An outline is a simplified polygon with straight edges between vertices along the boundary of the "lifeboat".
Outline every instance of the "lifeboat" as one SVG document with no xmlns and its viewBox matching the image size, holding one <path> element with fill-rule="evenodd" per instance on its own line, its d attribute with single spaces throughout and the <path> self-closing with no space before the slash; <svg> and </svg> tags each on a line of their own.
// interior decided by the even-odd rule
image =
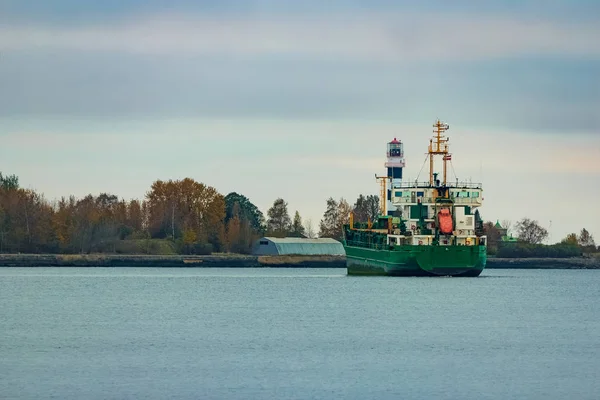
<svg viewBox="0 0 600 400">
<path fill-rule="evenodd" d="M 452 216 L 449 209 L 445 208 L 438 211 L 438 225 L 441 233 L 447 235 L 452 234 L 453 230 L 453 225 Z"/>
</svg>

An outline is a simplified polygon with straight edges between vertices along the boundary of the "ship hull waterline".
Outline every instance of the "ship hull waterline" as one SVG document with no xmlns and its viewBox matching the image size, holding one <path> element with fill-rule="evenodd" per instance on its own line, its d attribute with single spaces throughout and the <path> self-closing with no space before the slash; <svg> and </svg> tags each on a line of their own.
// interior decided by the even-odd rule
<svg viewBox="0 0 600 400">
<path fill-rule="evenodd" d="M 405 245 L 396 247 L 392 250 L 380 250 L 368 248 L 351 246 L 344 246 L 346 252 L 347 274 L 352 275 L 412 276 L 441 276 L 474 277 L 479 276 L 485 267 L 487 259 L 486 246 L 421 246 Z"/>
</svg>

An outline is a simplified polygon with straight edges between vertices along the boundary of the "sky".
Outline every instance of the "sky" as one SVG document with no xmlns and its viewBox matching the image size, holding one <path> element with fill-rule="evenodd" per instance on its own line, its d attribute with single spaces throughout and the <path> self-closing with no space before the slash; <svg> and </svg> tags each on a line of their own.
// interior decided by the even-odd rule
<svg viewBox="0 0 600 400">
<path fill-rule="evenodd" d="M 549 243 L 586 228 L 600 240 L 600 115 L 600 3 L 592 0 L 466 1 L 341 0 L 323 1 L 226 0 L 212 1 L 105 0 L 101 2 L 0 0 L 0 172 L 19 175 L 21 185 L 44 193 L 47 199 L 110 192 L 126 199 L 143 198 L 154 180 L 193 178 L 226 194 L 233 191 L 244 194 L 265 213 L 277 197 L 286 199 L 291 215 L 296 209 L 317 228 L 329 196 L 354 202 L 359 194 L 379 194 L 374 174 L 384 174 L 386 143 L 396 138 L 405 142 L 406 179 L 427 180 L 427 168 L 422 168 L 433 124 L 437 118 L 449 124 L 450 149 L 453 154 L 451 178 L 484 183 L 484 205 L 479 209 L 485 221 L 533 219 L 549 230 Z"/>
</svg>

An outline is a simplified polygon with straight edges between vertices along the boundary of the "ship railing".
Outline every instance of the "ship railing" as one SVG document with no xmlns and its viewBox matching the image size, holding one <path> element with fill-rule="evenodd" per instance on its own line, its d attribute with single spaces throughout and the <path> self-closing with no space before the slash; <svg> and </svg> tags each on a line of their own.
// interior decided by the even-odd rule
<svg viewBox="0 0 600 400">
<path fill-rule="evenodd" d="M 479 204 L 482 202 L 480 198 L 466 198 L 452 197 L 452 199 L 456 205 L 465 204 Z"/>
<path fill-rule="evenodd" d="M 423 182 L 413 181 L 407 181 L 399 183 L 394 183 L 392 189 L 413 188 L 431 188 L 436 186 L 431 184 L 427 181 Z M 482 183 L 477 183 L 462 181 L 464 182 L 457 181 L 453 182 L 447 182 L 445 187 L 453 188 L 476 189 L 482 189 Z"/>
<path fill-rule="evenodd" d="M 385 243 L 381 244 L 377 243 L 373 243 L 358 241 L 354 241 L 350 240 L 346 242 L 348 246 L 359 247 L 367 248 L 377 250 L 383 250 L 389 248 L 389 247 L 390 246 Z"/>
<path fill-rule="evenodd" d="M 463 204 L 478 204 L 482 202 L 482 198 L 468 198 L 451 196 L 450 199 L 454 201 L 454 203 L 458 205 Z M 395 197 L 392 202 L 392 204 L 403 204 L 401 203 L 410 204 L 417 204 L 417 200 L 410 197 Z M 434 198 L 428 197 L 420 198 L 422 204 L 427 204 L 434 203 Z"/>
</svg>

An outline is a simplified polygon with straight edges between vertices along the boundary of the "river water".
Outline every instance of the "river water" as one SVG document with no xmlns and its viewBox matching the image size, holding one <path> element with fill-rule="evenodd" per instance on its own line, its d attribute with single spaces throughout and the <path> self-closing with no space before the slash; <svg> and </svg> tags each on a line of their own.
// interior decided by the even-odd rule
<svg viewBox="0 0 600 400">
<path fill-rule="evenodd" d="M 232 269 L 42 268 L 0 268 L 0 399 L 168 399 L 567 399 L 600 399 L 600 270 L 487 270 L 478 278 L 418 278 L 346 277 L 344 269 Z"/>
</svg>

